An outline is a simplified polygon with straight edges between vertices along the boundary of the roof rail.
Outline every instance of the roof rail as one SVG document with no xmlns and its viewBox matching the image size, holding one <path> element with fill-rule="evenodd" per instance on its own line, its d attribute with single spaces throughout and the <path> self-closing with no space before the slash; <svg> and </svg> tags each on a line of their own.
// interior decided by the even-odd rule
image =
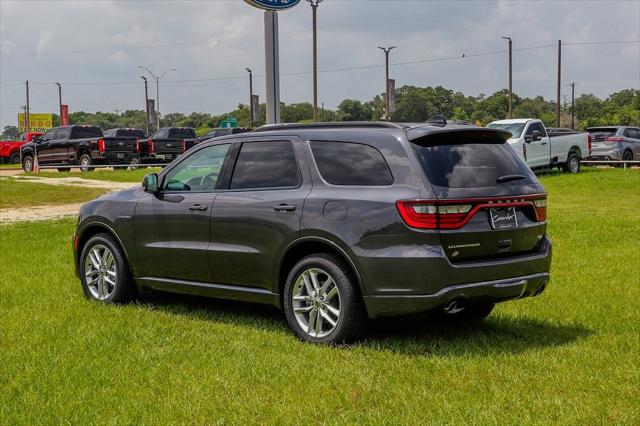
<svg viewBox="0 0 640 426">
<path fill-rule="evenodd" d="M 351 122 L 327 122 L 305 123 L 285 123 L 264 125 L 254 130 L 254 132 L 259 132 L 275 130 L 307 129 L 322 128 L 381 128 L 402 129 L 406 127 L 396 123 L 388 122 L 373 121 L 369 122 L 365 121 L 353 121 Z"/>
</svg>

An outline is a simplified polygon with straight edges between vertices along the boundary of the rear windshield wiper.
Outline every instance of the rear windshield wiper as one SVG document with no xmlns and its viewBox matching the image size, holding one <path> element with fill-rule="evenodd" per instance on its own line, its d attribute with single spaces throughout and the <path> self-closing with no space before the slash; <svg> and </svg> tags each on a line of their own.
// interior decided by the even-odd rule
<svg viewBox="0 0 640 426">
<path fill-rule="evenodd" d="M 527 176 L 523 175 L 505 175 L 497 178 L 495 182 L 500 183 L 511 181 L 523 179 L 527 179 Z"/>
</svg>

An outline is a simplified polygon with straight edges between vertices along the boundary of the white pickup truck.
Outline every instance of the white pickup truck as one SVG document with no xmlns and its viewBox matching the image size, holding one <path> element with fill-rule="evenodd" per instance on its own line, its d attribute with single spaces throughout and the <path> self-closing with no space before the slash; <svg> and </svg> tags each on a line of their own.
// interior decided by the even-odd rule
<svg viewBox="0 0 640 426">
<path fill-rule="evenodd" d="M 512 137 L 508 141 L 518 154 L 529 166 L 533 170 L 550 169 L 555 167 L 562 168 L 565 172 L 576 173 L 580 171 L 580 161 L 590 155 L 591 136 L 586 133 L 570 133 L 566 134 L 558 133 L 549 136 L 543 123 L 536 119 L 509 119 L 496 121 L 487 125 L 488 128 L 502 129 L 512 133 Z"/>
</svg>

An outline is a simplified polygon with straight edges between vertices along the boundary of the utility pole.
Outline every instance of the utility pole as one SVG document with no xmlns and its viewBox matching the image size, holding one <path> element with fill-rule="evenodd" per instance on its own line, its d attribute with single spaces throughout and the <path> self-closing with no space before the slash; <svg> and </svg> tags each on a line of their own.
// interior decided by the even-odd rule
<svg viewBox="0 0 640 426">
<path fill-rule="evenodd" d="M 572 130 L 575 130 L 575 117 L 574 106 L 575 96 L 574 98 L 575 92 L 575 82 L 572 82 L 570 85 L 572 89 L 571 94 L 571 126 Z"/>
<path fill-rule="evenodd" d="M 508 85 L 509 83 L 508 92 L 508 118 L 512 118 L 512 110 L 513 112 L 512 105 L 512 41 L 511 37 L 503 36 L 502 39 L 508 40 L 508 64 L 509 68 Z"/>
<path fill-rule="evenodd" d="M 59 102 L 59 125 L 62 125 L 62 106 L 61 87 L 61 83 L 57 82 L 54 83 L 58 86 Z"/>
<path fill-rule="evenodd" d="M 142 76 L 139 76 L 144 80 L 145 96 L 145 113 L 146 111 L 145 120 L 145 125 L 146 135 L 149 136 L 149 113 L 148 92 L 148 82 L 146 77 Z"/>
<path fill-rule="evenodd" d="M 176 69 L 172 68 L 166 70 L 161 74 L 159 76 L 153 73 L 148 67 L 144 66 L 138 66 L 138 68 L 145 70 L 155 79 L 156 83 L 156 100 L 157 124 L 158 130 L 160 127 L 160 112 L 159 89 L 159 81 L 170 71 L 176 71 Z"/>
<path fill-rule="evenodd" d="M 390 108 L 389 85 L 388 83 L 389 79 L 389 54 L 391 50 L 395 48 L 395 46 L 391 46 L 387 48 L 381 47 L 377 47 L 385 52 L 385 67 L 386 71 L 385 86 L 386 99 L 385 118 L 386 120 L 390 120 L 390 116 L 389 112 Z"/>
<path fill-rule="evenodd" d="M 324 0 L 307 0 L 310 4 L 312 9 L 313 31 L 313 117 L 315 122 L 319 121 L 318 120 L 317 107 L 317 98 L 318 100 L 317 93 L 317 11 L 319 4 Z"/>
<path fill-rule="evenodd" d="M 253 94 L 252 70 L 249 68 L 245 68 L 249 75 L 249 86 L 250 96 L 249 100 L 250 112 L 250 127 L 254 128 L 254 121 L 253 119 L 254 115 Z"/>
<path fill-rule="evenodd" d="M 325 120 L 325 113 L 324 102 L 322 102 L 321 105 L 322 117 L 321 121 L 324 122 Z"/>
<path fill-rule="evenodd" d="M 556 117 L 556 127 L 560 127 L 560 115 L 561 107 L 560 109 L 561 83 L 561 40 L 558 40 L 558 52 L 557 75 L 557 94 Z"/>
<path fill-rule="evenodd" d="M 26 132 L 30 132 L 30 115 L 29 94 L 29 82 L 27 79 L 26 84 L 26 96 L 25 117 L 25 128 Z"/>
</svg>

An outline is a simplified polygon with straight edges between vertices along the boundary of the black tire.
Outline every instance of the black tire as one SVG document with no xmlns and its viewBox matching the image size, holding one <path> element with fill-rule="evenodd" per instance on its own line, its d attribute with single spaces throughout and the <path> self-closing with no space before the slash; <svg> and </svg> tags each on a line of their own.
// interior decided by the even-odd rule
<svg viewBox="0 0 640 426">
<path fill-rule="evenodd" d="M 13 164 L 19 164 L 20 162 L 20 153 L 16 152 L 14 152 L 9 156 L 8 163 Z"/>
<path fill-rule="evenodd" d="M 79 264 L 80 278 L 84 294 L 87 298 L 108 304 L 118 304 L 131 302 L 135 297 L 137 293 L 137 289 L 129 269 L 129 267 L 123 251 L 111 235 L 104 233 L 99 233 L 90 238 L 82 248 L 79 260 Z M 109 295 L 103 298 L 95 294 L 98 289 L 92 290 L 89 280 L 87 266 L 87 258 L 94 248 L 99 250 L 102 246 L 109 249 L 114 260 L 114 269 L 116 273 L 115 285 L 107 287 L 112 290 Z"/>
<path fill-rule="evenodd" d="M 568 155 L 566 163 L 564 165 L 563 169 L 565 172 L 574 174 L 579 172 L 581 167 L 580 157 L 575 151 L 571 151 Z"/>
<path fill-rule="evenodd" d="M 624 152 L 622 158 L 623 161 L 633 161 L 633 153 L 630 151 L 628 150 Z M 630 167 L 632 165 L 630 164 L 626 166 Z"/>
<path fill-rule="evenodd" d="M 22 169 L 27 173 L 32 173 L 34 168 L 34 161 L 33 157 L 29 155 L 25 155 L 22 159 Z"/>
<path fill-rule="evenodd" d="M 489 316 L 495 307 L 495 303 L 477 303 L 465 307 L 465 309 L 460 312 L 452 314 L 444 314 L 446 319 L 450 319 L 456 321 L 467 323 L 477 323 L 481 322 Z"/>
<path fill-rule="evenodd" d="M 365 330 L 367 319 L 363 302 L 355 278 L 342 260 L 332 255 L 320 253 L 308 256 L 299 261 L 290 271 L 286 280 L 283 295 L 283 304 L 287 322 L 295 334 L 302 340 L 315 343 L 330 344 L 337 344 L 348 343 L 358 339 Z M 311 270 L 322 270 L 332 279 L 338 292 L 339 310 L 339 315 L 332 330 L 325 335 L 315 337 L 312 332 L 304 329 L 296 316 L 301 314 L 294 312 L 293 299 L 294 290 L 298 289 L 298 281 L 305 272 Z M 331 324 L 323 318 L 320 323 L 328 324 L 331 329 Z M 314 309 L 320 314 L 320 309 Z"/>
<path fill-rule="evenodd" d="M 90 155 L 86 154 L 82 154 L 79 158 L 78 161 L 80 168 L 81 172 L 89 172 L 94 170 L 94 168 L 90 167 L 92 163 L 92 160 Z"/>
</svg>

